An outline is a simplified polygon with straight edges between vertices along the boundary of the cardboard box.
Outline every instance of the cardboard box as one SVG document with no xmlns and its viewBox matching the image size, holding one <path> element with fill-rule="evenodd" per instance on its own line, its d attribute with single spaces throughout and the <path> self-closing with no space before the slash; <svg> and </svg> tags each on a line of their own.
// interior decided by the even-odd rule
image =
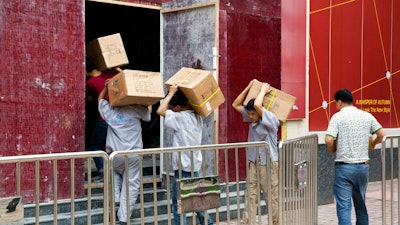
<svg viewBox="0 0 400 225">
<path fill-rule="evenodd" d="M 272 91 L 265 95 L 263 102 L 264 107 L 268 110 L 274 113 L 281 122 L 285 122 L 291 111 L 296 99 L 296 97 L 279 90 L 271 86 Z M 262 83 L 256 80 L 251 87 L 244 101 L 244 104 L 247 104 L 248 101 L 253 98 L 256 98 L 261 89 Z"/>
<path fill-rule="evenodd" d="M 218 85 L 211 72 L 209 71 L 183 67 L 174 75 L 170 79 L 165 82 L 167 89 L 174 84 L 178 84 L 179 88 L 185 95 L 187 97 L 190 104 L 196 113 L 202 116 L 207 116 L 211 114 L 215 109 L 225 101 L 223 94 Z"/>
<path fill-rule="evenodd" d="M 116 75 L 109 81 L 108 86 L 108 93 L 111 106 L 121 106 L 135 104 L 147 106 L 152 105 L 164 98 L 164 93 L 161 74 L 158 72 L 153 72 L 133 70 L 124 70 Z"/>
<path fill-rule="evenodd" d="M 93 62 L 95 66 L 98 70 L 102 71 L 106 69 L 120 66 L 125 65 L 129 63 L 128 59 L 122 40 L 121 36 L 118 32 L 117 34 L 110 35 L 98 38 L 94 40 L 87 44 L 87 55 L 89 59 Z"/>
</svg>

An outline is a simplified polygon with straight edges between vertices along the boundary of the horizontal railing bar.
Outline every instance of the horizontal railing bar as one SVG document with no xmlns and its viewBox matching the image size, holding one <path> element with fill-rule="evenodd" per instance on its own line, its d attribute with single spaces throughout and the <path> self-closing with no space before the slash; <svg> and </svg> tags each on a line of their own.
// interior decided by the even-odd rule
<svg viewBox="0 0 400 225">
<path fill-rule="evenodd" d="M 90 151 L 88 152 L 74 152 L 62 153 L 40 154 L 30 155 L 8 156 L 4 156 L 0 157 L 0 163 L 7 163 L 28 162 L 33 162 L 39 160 L 45 161 L 46 160 L 54 160 L 71 159 L 75 159 L 91 157 L 101 157 L 106 158 L 109 156 L 103 151 Z"/>
<path fill-rule="evenodd" d="M 234 143 L 220 144 L 200 145 L 196 146 L 174 147 L 155 148 L 143 149 L 138 149 L 134 150 L 134 154 L 136 155 L 157 154 L 188 151 L 203 150 L 213 150 L 231 148 L 229 149 L 251 147 L 264 146 L 268 145 L 267 142 L 261 141 L 263 142 L 250 142 Z M 131 155 L 132 154 L 132 150 L 124 150 L 120 151 L 114 152 L 110 155 L 111 159 L 115 154 L 122 155 L 127 154 Z"/>
</svg>

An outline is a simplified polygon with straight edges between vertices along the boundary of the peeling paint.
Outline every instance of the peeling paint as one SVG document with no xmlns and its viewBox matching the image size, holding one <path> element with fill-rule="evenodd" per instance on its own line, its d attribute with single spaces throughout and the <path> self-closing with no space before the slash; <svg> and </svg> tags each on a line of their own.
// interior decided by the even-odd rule
<svg viewBox="0 0 400 225">
<path fill-rule="evenodd" d="M 65 79 L 61 79 L 57 81 L 56 80 L 55 84 L 52 85 L 52 86 L 55 91 L 56 96 L 61 93 L 62 93 L 66 86 L 66 84 L 64 80 Z"/>
<path fill-rule="evenodd" d="M 16 146 L 17 151 L 21 151 L 22 149 L 21 144 L 21 140 L 23 136 L 21 135 L 23 134 L 19 134 L 16 138 L 18 141 L 17 145 Z"/>
<path fill-rule="evenodd" d="M 35 82 L 37 86 L 43 89 L 50 90 L 51 90 L 50 87 L 50 83 L 46 83 L 44 82 L 39 78 L 35 78 Z"/>
</svg>

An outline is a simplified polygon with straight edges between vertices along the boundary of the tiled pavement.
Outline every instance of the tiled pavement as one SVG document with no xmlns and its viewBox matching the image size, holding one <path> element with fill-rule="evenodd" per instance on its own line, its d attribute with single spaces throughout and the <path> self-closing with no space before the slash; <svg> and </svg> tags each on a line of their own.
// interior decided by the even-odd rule
<svg viewBox="0 0 400 225">
<path fill-rule="evenodd" d="M 382 187 L 381 182 L 371 182 L 368 186 L 366 195 L 368 212 L 369 212 L 370 221 L 370 225 L 383 225 L 382 214 Z M 386 224 L 399 224 L 398 215 L 398 209 L 397 184 L 393 184 L 390 188 L 391 183 L 386 183 L 387 188 L 386 189 L 386 199 L 395 199 L 393 206 L 390 206 L 387 202 L 386 209 Z M 318 206 L 318 225 L 337 225 L 338 223 L 336 215 L 336 207 L 335 203 L 331 203 L 333 204 L 329 204 Z M 261 221 L 263 221 L 260 225 L 268 225 L 268 220 L 267 216 L 262 216 Z M 354 207 L 352 213 L 352 224 L 356 225 L 355 218 Z M 230 224 L 238 224 L 237 221 L 230 221 Z M 227 222 L 220 222 L 219 224 L 223 225 L 227 225 Z M 393 197 L 389 189 L 395 190 L 393 193 Z"/>
<path fill-rule="evenodd" d="M 383 225 L 382 214 L 382 186 L 381 182 L 373 182 L 368 185 L 366 196 L 367 205 L 370 221 L 370 225 Z M 386 206 L 386 224 L 398 224 L 398 210 L 397 183 L 392 183 L 386 182 L 386 200 L 391 199 L 395 199 L 393 206 L 389 205 L 388 200 Z M 324 205 L 318 206 L 318 225 L 337 225 L 336 208 L 335 202 L 331 204 Z M 355 224 L 355 220 L 354 207 L 352 213 L 352 223 Z M 394 190 L 393 195 L 390 191 L 390 189 Z M 394 185 L 391 187 L 389 186 Z"/>
</svg>

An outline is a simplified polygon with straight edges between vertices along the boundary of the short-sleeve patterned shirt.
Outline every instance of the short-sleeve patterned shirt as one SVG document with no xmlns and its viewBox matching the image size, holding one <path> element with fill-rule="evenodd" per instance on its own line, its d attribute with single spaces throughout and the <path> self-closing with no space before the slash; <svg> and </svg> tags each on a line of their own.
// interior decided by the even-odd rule
<svg viewBox="0 0 400 225">
<path fill-rule="evenodd" d="M 382 128 L 380 124 L 372 114 L 361 110 L 353 106 L 349 106 L 343 108 L 338 112 L 333 115 L 329 123 L 326 135 L 337 139 L 337 148 L 335 161 L 349 163 L 360 163 L 369 160 L 368 150 L 369 144 L 369 136 L 375 133 Z"/>
</svg>

